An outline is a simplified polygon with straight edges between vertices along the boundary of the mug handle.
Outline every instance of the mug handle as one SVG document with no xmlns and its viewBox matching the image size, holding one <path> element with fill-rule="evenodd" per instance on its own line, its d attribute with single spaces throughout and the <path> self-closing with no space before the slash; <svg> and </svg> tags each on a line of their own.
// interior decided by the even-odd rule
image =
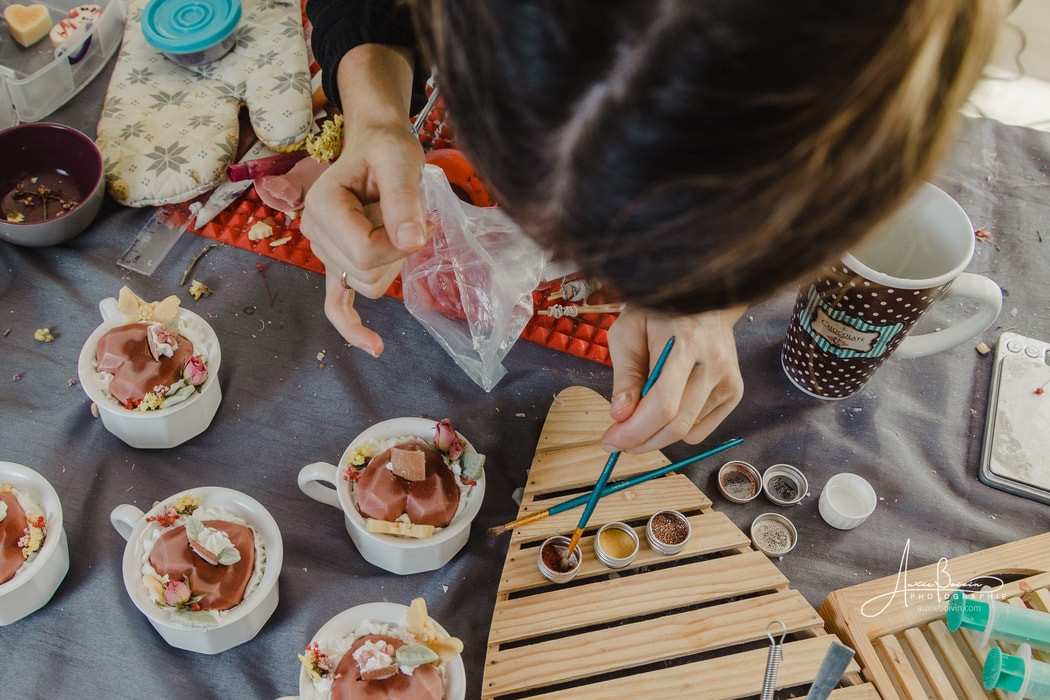
<svg viewBox="0 0 1050 700">
<path fill-rule="evenodd" d="M 979 303 L 979 308 L 970 316 L 961 322 L 941 330 L 922 334 L 907 336 L 894 353 L 895 357 L 910 358 L 925 356 L 951 348 L 979 335 L 994 323 L 1000 313 L 1002 305 L 1002 292 L 998 285 L 987 277 L 970 273 L 962 273 L 951 285 L 943 298 L 962 297 L 974 300 Z"/>
<path fill-rule="evenodd" d="M 99 301 L 99 311 L 103 321 L 107 321 L 118 316 L 121 313 L 119 308 L 117 299 L 112 297 L 106 297 Z"/>
<path fill-rule="evenodd" d="M 300 489 L 304 494 L 317 501 L 342 510 L 336 489 L 336 480 L 337 466 L 322 462 L 317 462 L 303 466 L 298 475 L 297 482 Z M 322 484 L 330 484 L 330 488 Z"/>
<path fill-rule="evenodd" d="M 136 507 L 130 504 L 120 504 L 111 511 L 110 518 L 111 524 L 116 530 L 126 541 L 129 540 L 134 528 L 144 515 L 143 511 Z"/>
</svg>

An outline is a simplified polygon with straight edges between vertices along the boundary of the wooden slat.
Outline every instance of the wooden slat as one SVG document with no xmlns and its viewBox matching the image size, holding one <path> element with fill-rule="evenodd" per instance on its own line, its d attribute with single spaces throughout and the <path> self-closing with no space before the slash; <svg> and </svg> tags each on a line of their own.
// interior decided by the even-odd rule
<svg viewBox="0 0 1050 700">
<path fill-rule="evenodd" d="M 589 489 L 594 483 L 594 475 L 600 472 L 610 455 L 599 444 L 548 452 L 534 458 L 526 485 L 528 491 L 536 496 L 573 489 Z M 640 454 L 621 453 L 610 478 L 615 481 L 667 465 L 671 462 L 658 451 Z"/>
<path fill-rule="evenodd" d="M 821 626 L 821 619 L 797 591 L 786 591 L 768 595 L 680 613 L 655 619 L 619 625 L 614 628 L 557 637 L 537 643 L 504 649 L 490 654 L 486 662 L 485 692 L 497 695 L 528 690 L 544 684 L 549 685 L 628 668 L 642 664 L 728 647 L 765 638 L 770 620 L 780 620 L 790 632 Z M 580 659 L 581 650 L 586 650 L 586 663 Z"/>
<path fill-rule="evenodd" d="M 829 696 L 830 700 L 882 700 L 882 696 L 878 692 L 876 688 L 873 684 L 867 683 L 862 685 L 836 689 Z"/>
<path fill-rule="evenodd" d="M 903 690 L 906 696 L 910 698 L 919 698 L 926 697 L 926 692 L 922 685 L 920 678 L 912 667 L 903 648 L 896 637 L 891 635 L 887 635 L 878 638 L 875 642 L 885 656 L 888 662 L 889 669 Z"/>
<path fill-rule="evenodd" d="M 981 680 L 974 675 L 974 667 L 960 649 L 943 621 L 935 620 L 928 625 L 927 629 L 934 644 L 944 659 L 948 670 L 957 683 L 965 700 L 982 700 L 988 697 L 984 690 Z"/>
<path fill-rule="evenodd" d="M 642 544 L 637 557 L 630 567 L 634 569 L 653 564 L 694 558 L 701 555 L 750 547 L 750 540 L 724 514 L 710 511 L 689 518 L 692 529 L 692 536 L 684 549 L 676 555 L 663 555 L 650 549 L 645 542 L 644 527 L 635 527 Z M 535 547 L 519 548 L 512 545 L 509 551 L 499 586 L 499 593 L 507 593 L 549 585 L 537 568 L 537 551 Z M 610 570 L 593 556 L 593 536 L 585 536 L 581 541 L 581 550 L 587 554 L 576 579 L 582 579 L 609 574 Z"/>
<path fill-rule="evenodd" d="M 531 700 L 606 700 L 617 697 L 650 700 L 699 700 L 755 696 L 761 693 L 768 654 L 768 648 L 761 648 L 639 674 L 623 679 L 585 684 L 576 684 L 563 690 L 531 696 Z M 834 636 L 821 635 L 816 637 L 785 643 L 783 648 L 782 663 L 779 670 L 777 687 L 784 688 L 809 685 L 812 681 Z M 867 685 L 861 693 L 842 696 L 832 694 L 836 698 L 878 698 L 873 686 Z M 847 671 L 858 672 L 859 666 L 852 661 Z"/>
<path fill-rule="evenodd" d="M 538 628 L 549 634 L 648 615 L 773 589 L 787 584 L 787 580 L 765 555 L 753 551 L 731 557 L 682 565 L 672 570 L 656 570 L 625 577 L 595 581 L 589 585 L 555 589 L 545 594 L 511 599 L 500 605 L 494 613 L 489 639 L 490 643 L 501 643 L 534 636 Z M 733 571 L 733 577 L 726 576 L 727 570 Z M 688 585 L 674 584 L 687 580 Z"/>
<path fill-rule="evenodd" d="M 935 652 L 926 639 L 921 629 L 917 628 L 910 628 L 904 631 L 904 639 L 908 644 L 916 661 L 923 673 L 935 696 L 939 700 L 953 700 L 957 697 L 952 683 L 942 668 Z"/>
</svg>

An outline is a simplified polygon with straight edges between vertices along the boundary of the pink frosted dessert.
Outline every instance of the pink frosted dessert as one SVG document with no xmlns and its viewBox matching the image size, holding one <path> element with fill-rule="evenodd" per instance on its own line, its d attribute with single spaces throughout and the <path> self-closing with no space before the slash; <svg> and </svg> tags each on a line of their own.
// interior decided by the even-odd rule
<svg viewBox="0 0 1050 700">
<path fill-rule="evenodd" d="M 425 601 L 417 597 L 408 608 L 404 624 L 383 620 L 365 619 L 348 633 L 314 639 L 299 656 L 310 689 L 305 696 L 329 700 L 441 700 L 445 697 L 447 662 L 461 654 L 463 646 L 460 640 L 441 631 L 427 615 Z"/>
<path fill-rule="evenodd" d="M 458 512 L 465 494 L 475 484 L 484 462 L 484 456 L 475 453 L 465 454 L 462 443 L 447 418 L 436 424 L 434 442 L 416 436 L 399 436 L 380 441 L 368 441 L 358 446 L 350 458 L 343 477 L 354 484 L 353 492 L 358 512 L 367 519 L 369 531 L 416 537 L 428 537 L 437 528 L 447 527 Z"/>
<path fill-rule="evenodd" d="M 94 355 L 98 382 L 113 399 L 127 409 L 145 411 L 171 407 L 193 396 L 207 379 L 208 373 L 206 343 L 202 330 L 179 318 L 179 299 L 173 295 L 160 302 L 145 303 L 125 287 L 120 290 L 119 307 L 127 323 L 110 329 L 98 340 Z"/>
<path fill-rule="evenodd" d="M 34 559 L 42 546 L 46 535 L 46 524 L 42 508 L 28 495 L 15 488 L 10 484 L 0 484 L 0 585 L 10 580 L 25 566 Z"/>
</svg>

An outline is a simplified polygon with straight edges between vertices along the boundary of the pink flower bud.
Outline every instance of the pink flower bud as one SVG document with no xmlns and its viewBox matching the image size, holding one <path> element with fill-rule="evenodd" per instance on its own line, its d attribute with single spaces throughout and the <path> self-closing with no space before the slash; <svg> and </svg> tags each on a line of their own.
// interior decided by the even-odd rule
<svg viewBox="0 0 1050 700">
<path fill-rule="evenodd" d="M 200 355 L 194 355 L 189 358 L 184 369 L 184 376 L 189 383 L 193 386 L 199 386 L 206 380 L 208 370 L 206 365 Z"/>
<path fill-rule="evenodd" d="M 437 423 L 434 442 L 437 449 L 447 453 L 450 459 L 454 460 L 459 458 L 463 451 L 463 446 L 449 419 L 446 418 Z"/>
<path fill-rule="evenodd" d="M 169 580 L 164 585 L 165 602 L 170 606 L 175 606 L 184 604 L 190 599 L 191 595 L 190 589 L 184 582 Z"/>
</svg>

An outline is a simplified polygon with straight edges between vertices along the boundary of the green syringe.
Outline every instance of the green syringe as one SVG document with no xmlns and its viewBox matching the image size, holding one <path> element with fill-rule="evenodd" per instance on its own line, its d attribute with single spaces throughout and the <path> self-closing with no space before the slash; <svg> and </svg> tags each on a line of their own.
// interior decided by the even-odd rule
<svg viewBox="0 0 1050 700">
<path fill-rule="evenodd" d="M 987 646 L 992 638 L 1000 639 L 1019 643 L 1027 643 L 1036 648 L 1050 651 L 1050 613 L 1012 605 L 1001 601 L 989 601 L 966 597 L 961 590 L 957 590 L 949 596 L 946 617 L 947 628 L 953 633 L 961 627 L 977 631 L 978 635 L 975 641 L 980 646 Z"/>
<path fill-rule="evenodd" d="M 1009 700 L 1050 700 L 1050 665 L 1032 658 L 1031 647 L 1026 644 L 1021 644 L 1016 655 L 1006 654 L 998 647 L 992 647 L 985 659 L 982 681 L 986 690 L 999 690 L 1007 692 Z"/>
</svg>

